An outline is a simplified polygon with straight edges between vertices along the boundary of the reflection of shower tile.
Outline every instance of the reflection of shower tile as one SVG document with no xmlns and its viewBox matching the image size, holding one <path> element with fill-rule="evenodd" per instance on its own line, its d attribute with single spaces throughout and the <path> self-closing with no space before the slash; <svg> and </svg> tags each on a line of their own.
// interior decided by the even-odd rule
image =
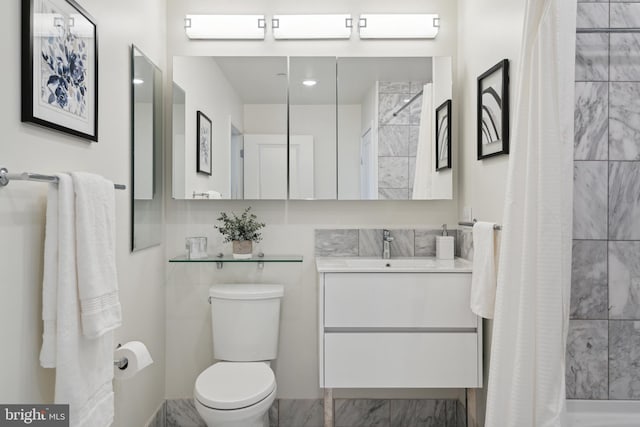
<svg viewBox="0 0 640 427">
<path fill-rule="evenodd" d="M 607 81 L 609 76 L 608 64 L 609 64 L 609 34 L 576 34 L 576 62 L 575 81 Z"/>
<path fill-rule="evenodd" d="M 415 177 L 416 157 L 409 157 L 409 167 L 408 178 L 409 182 L 408 184 L 410 188 L 413 188 L 414 179 Z"/>
<path fill-rule="evenodd" d="M 409 126 L 388 125 L 379 127 L 378 140 L 379 149 L 378 154 L 380 156 L 407 156 L 409 149 Z"/>
<path fill-rule="evenodd" d="M 378 180 L 379 188 L 399 188 L 408 189 L 408 169 L 409 157 L 378 157 Z"/>
<path fill-rule="evenodd" d="M 390 427 L 390 407 L 389 400 L 369 399 L 335 399 L 335 427 L 369 426 L 386 427 Z"/>
<path fill-rule="evenodd" d="M 640 52 L 637 47 L 640 43 L 640 34 L 610 34 L 610 81 L 640 81 Z"/>
<path fill-rule="evenodd" d="M 417 156 L 417 151 L 419 139 L 419 126 L 409 126 L 409 156 Z"/>
<path fill-rule="evenodd" d="M 570 320 L 566 358 L 566 397 L 570 399 L 608 399 L 608 384 L 607 380 L 608 366 L 608 331 L 607 327 L 608 321 L 604 320 Z"/>
<path fill-rule="evenodd" d="M 279 427 L 322 427 L 324 424 L 324 416 L 323 401 L 320 399 L 280 399 L 279 410 Z"/>
<path fill-rule="evenodd" d="M 609 289 L 609 319 L 615 319 L 640 320 L 640 242 L 636 241 L 610 241 L 608 245 Z M 605 251 L 605 260 L 607 259 Z"/>
<path fill-rule="evenodd" d="M 422 97 L 420 96 L 413 101 L 409 107 L 410 111 L 410 116 L 409 121 L 411 125 L 418 126 L 420 125 L 421 118 L 422 102 Z"/>
<path fill-rule="evenodd" d="M 612 240 L 640 240 L 640 200 L 640 162 L 609 162 L 609 238 Z"/>
<path fill-rule="evenodd" d="M 609 119 L 608 82 L 577 82 L 575 88 L 575 109 L 574 120 L 575 126 L 574 149 L 574 160 L 607 160 L 607 143 Z"/>
<path fill-rule="evenodd" d="M 409 200 L 409 189 L 390 189 L 378 188 L 378 200 Z"/>
<path fill-rule="evenodd" d="M 411 87 L 410 82 L 391 82 L 379 81 L 379 93 L 388 93 L 405 94 L 409 94 L 411 91 Z"/>
<path fill-rule="evenodd" d="M 315 252 L 316 256 L 358 256 L 358 229 L 319 229 L 315 231 Z"/>
<path fill-rule="evenodd" d="M 572 319 L 588 319 L 599 320 L 608 319 L 607 254 L 607 241 L 582 240 L 573 241 L 571 288 L 571 302 L 570 315 Z"/>
<path fill-rule="evenodd" d="M 390 411 L 391 427 L 420 426 L 447 426 L 447 400 L 441 399 L 392 399 L 390 402 Z"/>
<path fill-rule="evenodd" d="M 576 161 L 574 164 L 574 194 L 573 237 L 577 239 L 607 239 L 607 162 L 599 161 Z"/>
<path fill-rule="evenodd" d="M 610 90 L 609 119 L 609 160 L 640 160 L 640 145 L 638 142 L 640 135 L 640 83 L 628 83 L 610 83 Z M 604 148 L 606 151 L 606 138 Z"/>
<path fill-rule="evenodd" d="M 394 118 L 393 113 L 395 112 L 405 104 L 404 100 L 409 98 L 409 95 L 397 94 L 379 94 L 379 124 L 384 125 L 388 124 L 395 125 L 408 125 L 410 122 L 410 108 L 405 108 Z"/>
<path fill-rule="evenodd" d="M 382 241 L 383 237 L 383 233 L 382 229 L 359 229 L 359 256 L 364 257 L 380 257 L 383 251 L 383 245 Z"/>
<path fill-rule="evenodd" d="M 424 89 L 424 85 L 428 82 L 422 81 L 419 81 L 415 82 L 411 82 L 411 88 L 410 90 L 412 95 L 413 95 Z"/>
<path fill-rule="evenodd" d="M 622 321 L 610 320 L 609 326 L 609 399 L 640 399 L 640 372 L 637 366 L 640 359 L 640 322 L 636 321 Z"/>
</svg>

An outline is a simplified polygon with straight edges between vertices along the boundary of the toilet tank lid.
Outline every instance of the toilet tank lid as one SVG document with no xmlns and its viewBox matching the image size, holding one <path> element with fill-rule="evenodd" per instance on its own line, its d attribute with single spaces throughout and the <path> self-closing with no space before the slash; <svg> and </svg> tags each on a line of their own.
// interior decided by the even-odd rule
<svg viewBox="0 0 640 427">
<path fill-rule="evenodd" d="M 255 300 L 264 299 L 281 298 L 284 293 L 284 288 L 282 285 L 270 284 L 220 284 L 209 287 L 209 296 L 213 298 L 224 299 Z"/>
</svg>

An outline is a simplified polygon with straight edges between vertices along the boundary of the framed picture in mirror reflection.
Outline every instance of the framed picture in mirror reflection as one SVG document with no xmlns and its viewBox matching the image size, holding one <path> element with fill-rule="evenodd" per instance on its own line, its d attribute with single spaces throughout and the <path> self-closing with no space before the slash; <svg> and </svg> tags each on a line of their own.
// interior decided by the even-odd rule
<svg viewBox="0 0 640 427">
<path fill-rule="evenodd" d="M 436 171 L 451 168 L 451 134 L 450 130 L 451 114 L 451 100 L 447 100 L 438 107 L 437 107 L 435 116 L 436 120 Z"/>
<path fill-rule="evenodd" d="M 212 122 L 203 112 L 198 110 L 197 113 L 197 159 L 196 172 L 212 176 Z"/>
</svg>

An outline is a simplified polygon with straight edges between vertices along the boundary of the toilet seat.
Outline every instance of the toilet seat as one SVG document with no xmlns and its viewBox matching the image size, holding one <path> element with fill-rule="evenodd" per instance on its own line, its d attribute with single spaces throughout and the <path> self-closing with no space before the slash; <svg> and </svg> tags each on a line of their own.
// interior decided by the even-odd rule
<svg viewBox="0 0 640 427">
<path fill-rule="evenodd" d="M 209 408 L 221 410 L 229 410 L 245 408 L 255 404 L 267 397 L 276 387 L 275 376 L 269 366 L 262 362 L 218 362 L 208 368 L 199 375 L 195 384 L 195 396 L 198 401 Z"/>
</svg>

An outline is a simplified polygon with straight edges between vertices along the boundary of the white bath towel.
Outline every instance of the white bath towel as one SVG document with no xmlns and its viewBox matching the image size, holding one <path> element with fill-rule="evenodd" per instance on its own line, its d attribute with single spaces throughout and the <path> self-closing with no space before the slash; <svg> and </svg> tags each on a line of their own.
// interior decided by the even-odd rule
<svg viewBox="0 0 640 427">
<path fill-rule="evenodd" d="M 97 337 L 120 326 L 121 322 L 121 307 L 119 302 L 117 276 L 115 257 L 115 206 L 114 183 L 98 175 L 75 171 L 72 175 L 76 199 L 76 226 L 78 289 L 80 301 L 83 334 L 89 338 Z"/>
<path fill-rule="evenodd" d="M 42 309 L 43 323 L 43 342 L 40 354 L 40 362 L 42 367 L 49 368 L 54 368 L 56 359 L 57 293 L 58 281 L 58 246 L 65 243 L 59 242 L 58 230 L 59 222 L 59 206 L 58 201 L 59 193 L 57 184 L 51 184 L 50 183 L 47 198 L 44 256 L 43 287 L 43 305 Z M 63 218 L 68 214 L 62 213 Z M 73 196 L 73 189 L 71 189 L 71 196 Z"/>
<path fill-rule="evenodd" d="M 495 302 L 497 277 L 496 274 L 496 263 L 494 229 L 494 224 L 486 222 L 476 222 L 473 227 L 473 241 L 474 249 L 470 306 L 472 311 L 479 316 L 489 319 L 493 318 Z"/>
<path fill-rule="evenodd" d="M 76 250 L 75 198 L 72 178 L 65 174 L 60 174 L 57 195 L 57 217 L 52 213 L 46 217 L 49 222 L 57 219 L 57 223 L 47 222 L 47 231 L 57 228 L 57 242 L 55 232 L 47 233 L 45 247 L 45 275 L 58 273 L 56 277 L 45 276 L 43 294 L 43 316 L 46 312 L 45 325 L 53 323 L 55 333 L 55 342 L 44 340 L 41 357 L 49 366 L 53 364 L 56 368 L 55 393 L 55 403 L 70 405 L 70 426 L 75 427 L 107 427 L 113 423 L 114 407 L 112 383 L 113 375 L 113 332 L 107 332 L 98 338 L 90 339 L 82 334 L 78 293 Z M 51 313 L 55 303 L 55 316 Z M 44 331 L 51 335 L 51 329 Z"/>
</svg>

